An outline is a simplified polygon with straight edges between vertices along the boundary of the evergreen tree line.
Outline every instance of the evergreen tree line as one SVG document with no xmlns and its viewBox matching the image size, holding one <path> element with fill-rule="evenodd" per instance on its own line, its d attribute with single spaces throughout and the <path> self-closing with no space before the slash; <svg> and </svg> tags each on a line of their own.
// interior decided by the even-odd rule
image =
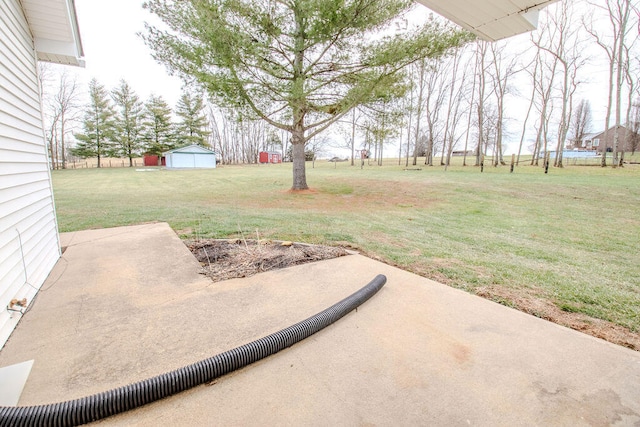
<svg viewBox="0 0 640 427">
<path fill-rule="evenodd" d="M 72 155 L 82 158 L 97 157 L 97 167 L 101 167 L 101 159 L 105 157 L 129 158 L 129 166 L 133 166 L 133 159 L 144 154 L 148 154 L 161 156 L 163 152 L 182 146 L 194 144 L 209 147 L 209 122 L 204 111 L 205 103 L 201 93 L 184 90 L 174 110 L 179 121 L 173 122 L 172 117 L 173 111 L 162 96 L 151 95 L 147 101 L 143 102 L 127 82 L 122 79 L 119 86 L 109 91 L 94 78 L 89 84 L 89 103 L 85 106 L 81 132 L 73 133 L 78 143 L 70 151 Z"/>
</svg>

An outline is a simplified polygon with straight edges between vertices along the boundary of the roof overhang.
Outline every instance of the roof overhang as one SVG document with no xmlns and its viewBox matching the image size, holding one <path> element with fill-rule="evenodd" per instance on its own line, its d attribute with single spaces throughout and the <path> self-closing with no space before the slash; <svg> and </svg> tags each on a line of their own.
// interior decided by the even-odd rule
<svg viewBox="0 0 640 427">
<path fill-rule="evenodd" d="M 559 0 L 445 0 L 415 0 L 419 3 L 477 35 L 482 39 L 489 41 L 495 41 L 533 30 L 537 27 L 539 10 Z"/>
<path fill-rule="evenodd" d="M 83 51 L 77 19 L 74 0 L 21 0 L 22 6 L 33 36 L 38 60 L 68 65 L 84 67 Z"/>
<path fill-rule="evenodd" d="M 207 155 L 212 154 L 217 154 L 209 148 L 201 146 L 197 144 L 191 144 L 189 145 L 183 146 L 172 149 L 162 153 L 163 157 L 169 154 L 177 153 L 196 154 L 203 154 Z"/>
</svg>

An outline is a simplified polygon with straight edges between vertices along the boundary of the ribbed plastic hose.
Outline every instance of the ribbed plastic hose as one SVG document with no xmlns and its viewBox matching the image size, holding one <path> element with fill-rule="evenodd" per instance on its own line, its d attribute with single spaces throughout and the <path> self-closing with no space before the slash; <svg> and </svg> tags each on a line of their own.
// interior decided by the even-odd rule
<svg viewBox="0 0 640 427">
<path fill-rule="evenodd" d="M 75 426 L 91 422 L 133 409 L 211 381 L 214 379 L 285 349 L 317 332 L 341 318 L 365 302 L 386 284 L 386 277 L 378 274 L 372 281 L 358 291 L 332 306 L 305 320 L 257 340 L 179 369 L 144 380 L 104 392 L 81 398 L 53 404 L 21 407 L 0 407 L 0 426 Z"/>
</svg>

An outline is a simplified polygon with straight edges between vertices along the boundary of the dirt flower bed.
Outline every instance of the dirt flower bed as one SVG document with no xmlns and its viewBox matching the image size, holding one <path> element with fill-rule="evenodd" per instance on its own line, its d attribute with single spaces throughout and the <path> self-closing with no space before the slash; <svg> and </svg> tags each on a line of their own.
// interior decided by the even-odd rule
<svg viewBox="0 0 640 427">
<path fill-rule="evenodd" d="M 510 292 L 507 288 L 495 287 L 485 287 L 476 289 L 476 294 L 485 298 L 510 306 L 524 312 L 550 321 L 561 325 L 640 352 L 640 335 L 624 327 L 605 320 L 593 318 L 581 313 L 574 313 L 564 311 L 548 300 L 527 295 L 522 292 Z"/>
<path fill-rule="evenodd" d="M 202 265 L 202 273 L 208 276 L 215 282 L 235 278 L 247 277 L 258 273 L 281 268 L 349 255 L 344 248 L 316 245 L 311 245 L 288 242 L 245 240 L 229 240 L 207 239 L 208 240 L 189 241 L 185 242 L 190 250 Z"/>
</svg>

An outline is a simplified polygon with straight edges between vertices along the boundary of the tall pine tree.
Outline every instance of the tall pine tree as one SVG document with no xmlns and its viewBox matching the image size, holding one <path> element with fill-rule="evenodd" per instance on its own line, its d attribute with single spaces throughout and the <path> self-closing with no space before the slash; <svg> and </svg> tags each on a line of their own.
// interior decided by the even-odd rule
<svg viewBox="0 0 640 427">
<path fill-rule="evenodd" d="M 196 144 L 205 147 L 209 147 L 208 137 L 211 133 L 208 129 L 209 124 L 204 110 L 205 106 L 202 94 L 192 92 L 185 90 L 180 98 L 176 107 L 176 114 L 180 120 L 177 125 L 177 130 L 176 134 L 179 145 Z"/>
<path fill-rule="evenodd" d="M 175 143 L 174 126 L 171 119 L 172 112 L 170 107 L 164 99 L 160 96 L 151 95 L 149 99 L 145 104 L 144 137 L 145 145 L 145 149 L 147 153 L 161 156 L 163 152 L 167 151 L 175 147 Z"/>
<path fill-rule="evenodd" d="M 405 66 L 421 58 L 439 56 L 468 40 L 469 34 L 431 20 L 420 28 L 394 33 L 398 18 L 411 12 L 414 2 L 410 0 L 297 0 L 282 1 L 260 0 L 148 0 L 143 5 L 166 24 L 161 28 L 148 25 L 145 39 L 157 60 L 167 65 L 170 70 L 202 84 L 211 96 L 223 105 L 246 110 L 277 128 L 290 133 L 293 146 L 293 190 L 307 189 L 304 154 L 306 143 L 346 115 L 354 107 L 383 99 L 402 82 L 401 73 Z"/>
<path fill-rule="evenodd" d="M 115 113 L 111 104 L 108 93 L 103 85 L 99 84 L 95 78 L 89 82 L 89 93 L 90 101 L 87 107 L 83 121 L 83 133 L 78 133 L 74 134 L 75 138 L 79 141 L 76 146 L 71 151 L 73 155 L 83 158 L 93 157 L 97 157 L 97 167 L 101 167 L 101 158 L 109 154 L 112 149 L 115 133 L 115 124 L 114 119 Z"/>
<path fill-rule="evenodd" d="M 123 78 L 118 87 L 112 91 L 111 95 L 117 109 L 116 120 L 116 125 L 114 135 L 114 151 L 121 157 L 127 157 L 129 160 L 129 166 L 133 167 L 133 158 L 138 156 L 142 147 L 143 113 L 143 105 L 138 96 Z"/>
</svg>

